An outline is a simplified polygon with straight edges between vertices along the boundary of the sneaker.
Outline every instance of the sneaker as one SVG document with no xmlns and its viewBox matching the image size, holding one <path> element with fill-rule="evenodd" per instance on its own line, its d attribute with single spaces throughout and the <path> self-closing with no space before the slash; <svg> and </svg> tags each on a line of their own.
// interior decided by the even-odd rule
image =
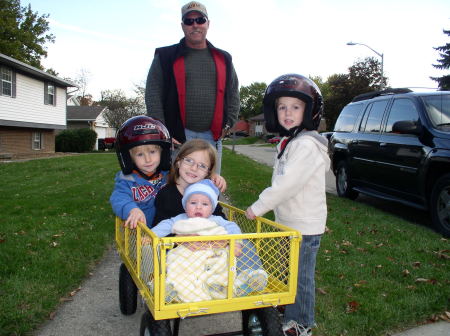
<svg viewBox="0 0 450 336">
<path fill-rule="evenodd" d="M 283 325 L 282 329 L 285 336 L 312 336 L 312 331 L 310 327 L 307 327 L 297 323 L 296 321 L 292 320 L 290 320 L 290 321 L 284 324 Z"/>
</svg>

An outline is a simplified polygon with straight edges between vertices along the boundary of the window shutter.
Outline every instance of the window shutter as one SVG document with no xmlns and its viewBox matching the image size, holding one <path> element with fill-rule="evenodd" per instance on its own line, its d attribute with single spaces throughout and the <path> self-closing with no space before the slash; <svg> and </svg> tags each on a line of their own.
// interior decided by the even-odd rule
<svg viewBox="0 0 450 336">
<path fill-rule="evenodd" d="M 14 71 L 12 71 L 12 88 L 11 97 L 14 98 L 16 97 L 16 72 Z"/>
<path fill-rule="evenodd" d="M 48 103 L 48 84 L 46 81 L 44 84 L 44 104 L 47 105 L 48 105 L 49 101 Z"/>
<path fill-rule="evenodd" d="M 54 92 L 53 105 L 56 106 L 57 92 L 57 86 L 53 84 Z"/>
</svg>

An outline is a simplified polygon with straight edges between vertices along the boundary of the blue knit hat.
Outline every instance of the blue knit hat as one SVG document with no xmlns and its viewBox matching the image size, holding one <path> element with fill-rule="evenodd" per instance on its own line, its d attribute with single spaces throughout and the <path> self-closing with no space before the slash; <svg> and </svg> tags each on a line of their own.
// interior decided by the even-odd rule
<svg viewBox="0 0 450 336">
<path fill-rule="evenodd" d="M 213 211 L 216 207 L 218 202 L 219 190 L 210 179 L 205 179 L 193 184 L 192 184 L 185 189 L 182 201 L 183 208 L 186 209 L 186 204 L 191 195 L 196 194 L 202 194 L 208 197 L 211 202 Z"/>
</svg>

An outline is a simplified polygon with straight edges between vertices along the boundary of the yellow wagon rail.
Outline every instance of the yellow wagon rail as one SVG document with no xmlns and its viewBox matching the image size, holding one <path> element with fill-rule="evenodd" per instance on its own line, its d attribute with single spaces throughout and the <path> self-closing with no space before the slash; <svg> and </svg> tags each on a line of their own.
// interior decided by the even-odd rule
<svg viewBox="0 0 450 336">
<path fill-rule="evenodd" d="M 116 217 L 116 241 L 119 254 L 140 294 L 145 301 L 154 319 L 159 320 L 185 317 L 290 304 L 294 302 L 296 293 L 298 265 L 298 253 L 301 240 L 301 236 L 299 232 L 275 222 L 259 217 L 254 220 L 247 220 L 244 211 L 226 204 L 221 203 L 229 220 L 237 223 L 243 233 L 238 235 L 169 237 L 159 238 L 141 222 L 135 230 L 124 228 L 122 220 Z M 223 243 L 225 240 L 229 249 L 227 266 L 228 278 L 223 298 L 193 302 L 180 302 L 172 298 L 166 285 L 167 269 L 166 259 L 169 252 L 177 246 L 192 244 L 206 244 Z M 235 288 L 236 275 L 239 271 L 236 266 L 235 245 L 243 241 L 250 242 L 254 247 L 264 270 L 267 274 L 267 285 L 261 290 L 247 293 L 242 296 L 236 295 Z"/>
</svg>

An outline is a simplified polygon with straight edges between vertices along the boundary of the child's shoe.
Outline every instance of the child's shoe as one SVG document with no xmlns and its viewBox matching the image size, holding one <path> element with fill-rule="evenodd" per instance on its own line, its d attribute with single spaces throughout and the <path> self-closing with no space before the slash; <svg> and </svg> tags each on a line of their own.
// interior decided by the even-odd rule
<svg viewBox="0 0 450 336">
<path fill-rule="evenodd" d="M 284 324 L 283 325 L 282 329 L 285 336 L 312 336 L 312 331 L 310 327 L 307 327 L 300 324 L 293 320 L 290 320 L 290 321 Z"/>
<path fill-rule="evenodd" d="M 249 270 L 249 269 L 241 272 L 237 277 L 235 281 L 235 293 L 238 297 L 247 295 L 252 292 L 264 290 L 267 285 L 267 281 L 268 277 L 267 273 L 263 269 L 255 270 Z"/>
</svg>

